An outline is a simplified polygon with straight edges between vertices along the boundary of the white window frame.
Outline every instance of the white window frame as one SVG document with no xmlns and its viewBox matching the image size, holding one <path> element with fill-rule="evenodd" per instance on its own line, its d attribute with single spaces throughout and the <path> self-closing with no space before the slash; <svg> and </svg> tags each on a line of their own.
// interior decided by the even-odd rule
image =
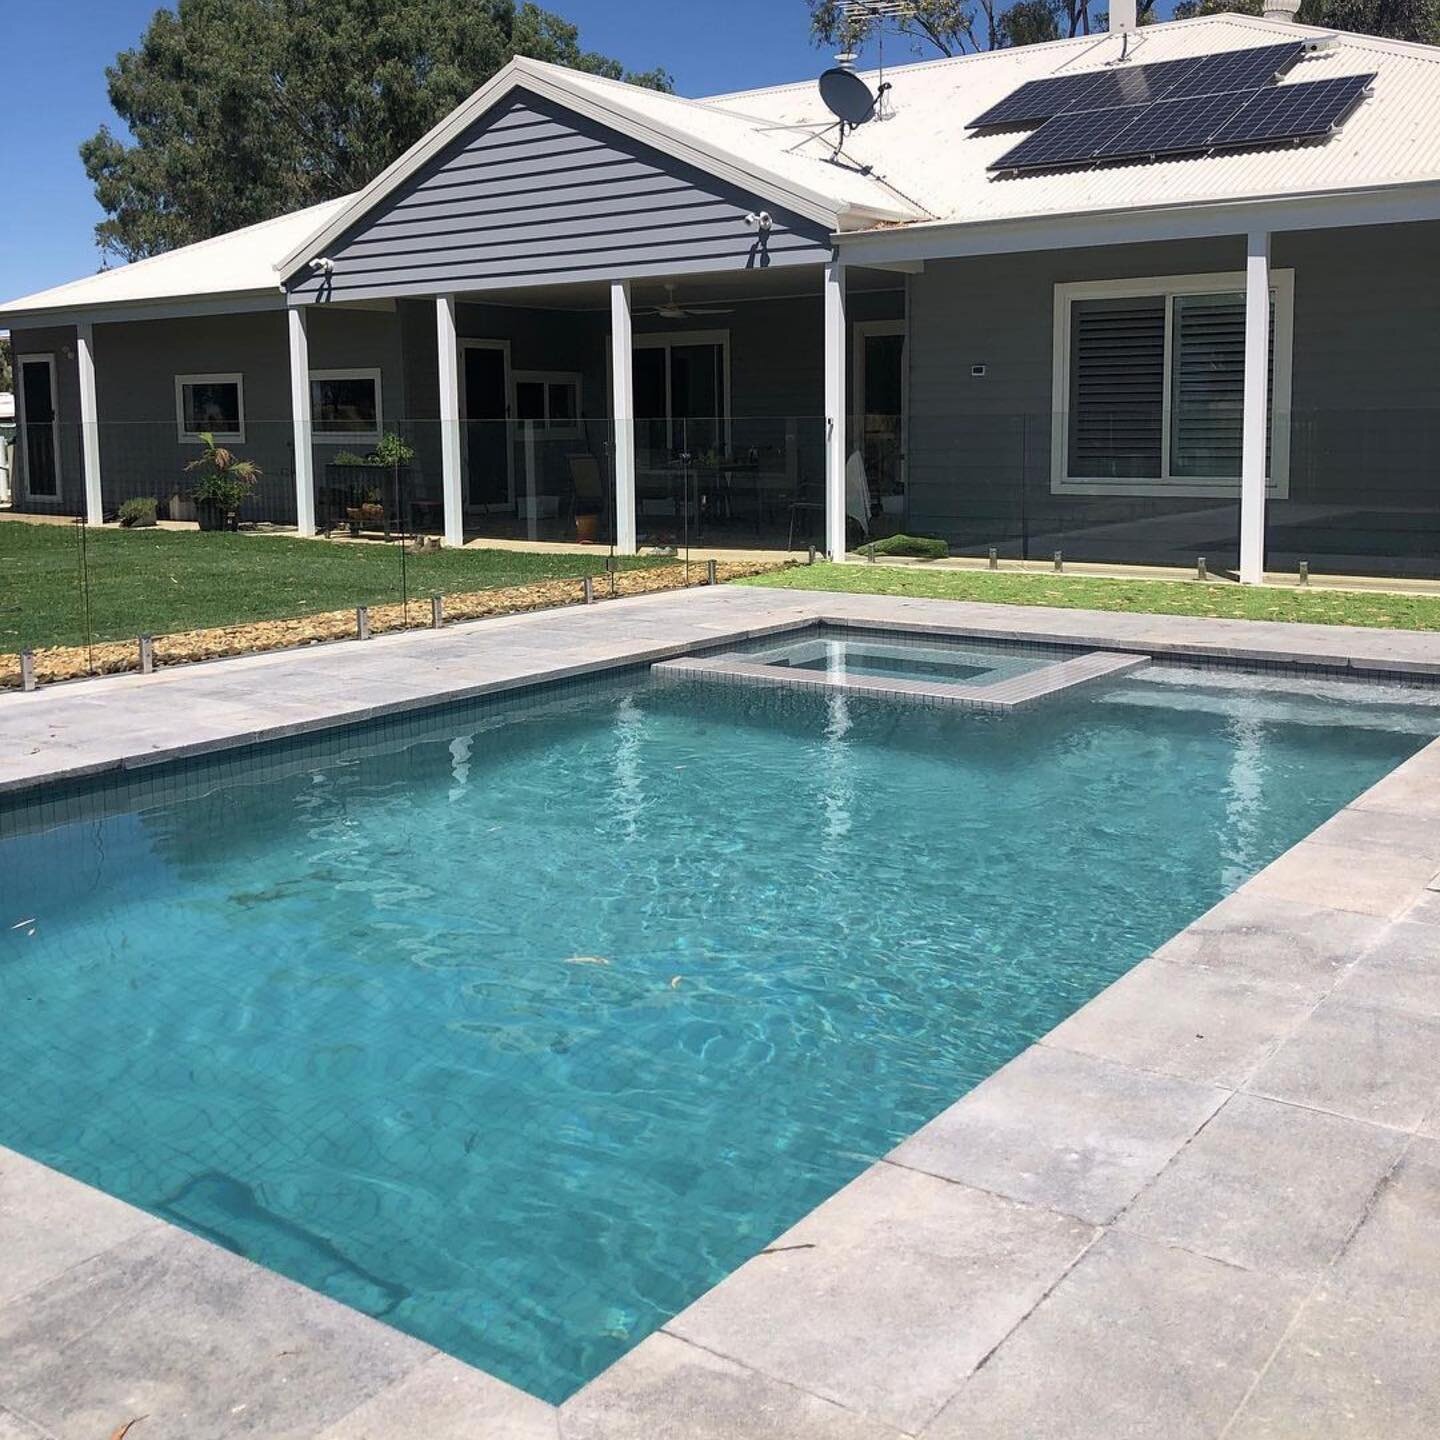
<svg viewBox="0 0 1440 1440">
<path fill-rule="evenodd" d="M 663 331 L 632 335 L 632 349 L 664 349 L 667 353 L 664 371 L 666 400 L 666 446 L 672 453 L 675 449 L 675 417 L 673 413 L 672 368 L 668 352 L 675 346 L 718 345 L 722 352 L 722 418 L 726 453 L 732 449 L 733 439 L 731 397 L 731 354 L 730 331 L 723 329 L 669 332 Z"/>
<path fill-rule="evenodd" d="M 183 392 L 185 385 L 233 383 L 237 388 L 238 431 L 212 432 L 215 442 L 245 443 L 245 402 L 243 373 L 232 373 L 178 374 L 174 377 L 177 433 L 180 444 L 201 444 L 200 433 L 187 430 L 185 422 L 185 413 Z"/>
<path fill-rule="evenodd" d="M 56 360 L 53 352 L 16 353 L 13 358 L 17 431 L 26 499 L 59 506 L 64 496 L 63 465 L 61 450 L 60 411 Z M 23 367 L 28 364 L 44 364 L 49 371 L 52 417 L 51 423 L 55 489 L 52 493 L 33 491 L 28 428 L 25 410 Z"/>
<path fill-rule="evenodd" d="M 384 429 L 382 372 L 380 368 L 331 368 L 327 369 L 313 369 L 308 373 L 311 385 L 312 439 L 315 444 L 349 446 L 379 443 Z M 337 380 L 367 380 L 371 381 L 374 388 L 376 421 L 372 429 L 356 431 L 322 431 L 316 422 L 318 417 L 313 386 L 316 381 Z"/>
<path fill-rule="evenodd" d="M 583 377 L 579 372 L 542 370 L 515 370 L 511 376 L 512 393 L 514 400 L 514 412 L 518 425 L 536 424 L 540 435 L 545 438 L 573 440 L 581 438 L 583 419 Z M 518 388 L 525 383 L 541 384 L 543 388 L 543 419 L 537 422 L 520 420 L 518 414 Z M 556 426 L 550 417 L 550 385 L 567 385 L 574 391 L 574 418 L 570 423 Z"/>
<path fill-rule="evenodd" d="M 1233 271 L 1127 279 L 1060 283 L 1054 286 L 1054 320 L 1052 398 L 1056 422 L 1052 426 L 1051 493 L 1059 495 L 1240 498 L 1241 476 L 1203 479 L 1174 478 L 1170 475 L 1174 297 L 1188 295 L 1247 291 L 1244 271 Z M 1161 452 L 1162 468 L 1159 477 L 1124 478 L 1073 476 L 1069 474 L 1071 317 L 1074 302 L 1100 298 L 1162 298 L 1166 301 Z M 1291 394 L 1293 347 L 1294 269 L 1272 269 L 1270 279 L 1274 306 L 1272 372 L 1270 469 L 1266 490 L 1268 498 L 1285 499 L 1289 496 Z"/>
</svg>

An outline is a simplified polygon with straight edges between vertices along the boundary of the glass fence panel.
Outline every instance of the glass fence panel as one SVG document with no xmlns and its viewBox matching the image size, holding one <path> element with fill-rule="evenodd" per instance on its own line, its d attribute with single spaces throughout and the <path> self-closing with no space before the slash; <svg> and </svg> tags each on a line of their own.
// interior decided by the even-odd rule
<svg viewBox="0 0 1440 1440">
<path fill-rule="evenodd" d="M 1382 411 L 1296 410 L 1279 432 L 1288 435 L 1290 453 L 1281 455 L 1280 473 L 1273 476 L 1266 517 L 1266 568 L 1272 572 L 1294 575 L 1303 564 L 1315 576 L 1440 579 L 1440 407 Z"/>
</svg>

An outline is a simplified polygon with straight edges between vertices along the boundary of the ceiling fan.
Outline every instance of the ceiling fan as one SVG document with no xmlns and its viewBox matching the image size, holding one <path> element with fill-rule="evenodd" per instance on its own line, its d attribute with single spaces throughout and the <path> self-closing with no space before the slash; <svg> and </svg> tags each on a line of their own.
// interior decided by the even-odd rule
<svg viewBox="0 0 1440 1440">
<path fill-rule="evenodd" d="M 676 300 L 676 284 L 666 284 L 666 301 L 660 305 L 643 309 L 638 313 L 655 315 L 668 320 L 681 320 L 691 317 L 733 314 L 733 307 L 703 306 L 683 306 Z"/>
</svg>

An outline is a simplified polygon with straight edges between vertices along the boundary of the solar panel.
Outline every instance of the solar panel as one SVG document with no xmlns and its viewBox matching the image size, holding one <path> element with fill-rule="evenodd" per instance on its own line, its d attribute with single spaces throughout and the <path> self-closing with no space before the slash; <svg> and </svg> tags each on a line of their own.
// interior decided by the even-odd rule
<svg viewBox="0 0 1440 1440">
<path fill-rule="evenodd" d="M 988 167 L 992 170 L 1044 169 L 1088 163 L 1098 147 L 1104 145 L 1122 133 L 1151 107 L 1139 105 L 1108 110 L 1078 112 L 1054 117 Z"/>
<path fill-rule="evenodd" d="M 1213 146 L 1240 146 L 1282 140 L 1297 140 L 1327 135 L 1341 124 L 1362 98 L 1376 77 L 1372 73 L 1283 86 L 1255 93 L 1243 108 L 1215 132 L 1210 141 Z"/>
<path fill-rule="evenodd" d="M 1034 123 L 1046 120 L 1061 112 L 1074 96 L 1096 80 L 1094 73 L 1028 81 L 967 125 L 971 129 L 1004 125 Z"/>
<path fill-rule="evenodd" d="M 1261 88 L 1286 70 L 1303 54 L 1304 44 L 1298 41 L 1267 47 L 1139 65 L 1113 66 L 1107 70 L 1029 81 L 966 125 L 971 129 L 1041 122 L 1064 113 L 1150 102 L 1164 98 Z"/>
<path fill-rule="evenodd" d="M 1055 116 L 988 167 L 992 171 L 1036 170 L 1285 141 L 1295 141 L 1330 134 L 1354 108 L 1376 76 L 1370 74 L 1281 86 L 1255 91 L 1193 96 L 1097 111 L 1082 111 Z"/>
<path fill-rule="evenodd" d="M 1166 91 L 1165 98 L 1176 99 L 1186 96 L 1251 91 L 1269 86 L 1300 59 L 1304 51 L 1304 43 L 1297 42 L 1201 57 L 1197 65 Z"/>
<path fill-rule="evenodd" d="M 1140 115 L 1120 133 L 1091 151 L 1091 158 L 1095 160 L 1187 152 L 1206 149 L 1211 134 L 1241 110 L 1249 97 L 1245 93 L 1200 95 L 1164 101 L 1145 107 Z"/>
</svg>

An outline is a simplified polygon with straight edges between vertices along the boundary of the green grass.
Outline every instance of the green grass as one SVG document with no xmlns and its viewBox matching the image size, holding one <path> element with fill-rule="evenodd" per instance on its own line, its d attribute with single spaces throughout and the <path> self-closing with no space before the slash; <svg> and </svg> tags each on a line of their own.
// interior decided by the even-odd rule
<svg viewBox="0 0 1440 1440">
<path fill-rule="evenodd" d="M 89 530 L 0 519 L 0 652 L 87 642 L 82 571 L 87 578 L 91 640 L 115 640 L 258 620 L 287 618 L 402 599 L 399 544 L 337 544 L 280 537 L 157 530 Z M 605 550 L 590 554 L 545 554 L 481 549 L 405 555 L 406 588 L 412 598 L 600 573 L 605 567 Z M 642 557 L 618 562 L 626 568 L 666 562 Z"/>
<path fill-rule="evenodd" d="M 1066 608 L 1298 622 L 1416 630 L 1440 630 L 1440 597 L 1275 587 L 1248 587 L 1222 582 L 1136 580 L 1091 577 L 823 563 L 750 578 L 735 583 L 805 590 L 875 594 Z"/>
</svg>

